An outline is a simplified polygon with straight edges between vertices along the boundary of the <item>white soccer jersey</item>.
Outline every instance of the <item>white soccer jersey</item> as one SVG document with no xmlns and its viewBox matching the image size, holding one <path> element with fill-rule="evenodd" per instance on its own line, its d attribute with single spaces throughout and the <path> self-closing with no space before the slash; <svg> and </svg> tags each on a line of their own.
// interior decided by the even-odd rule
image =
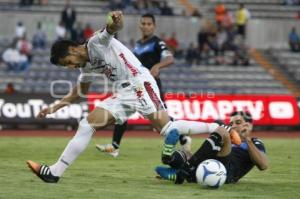
<svg viewBox="0 0 300 199">
<path fill-rule="evenodd" d="M 136 112 L 138 112 L 144 116 L 146 116 L 164 108 L 156 82 L 147 68 L 143 67 L 141 63 L 130 50 L 117 40 L 105 30 L 102 32 L 97 32 L 89 41 L 87 45 L 90 61 L 91 62 L 81 69 L 81 74 L 78 81 L 85 82 L 91 82 L 98 76 L 93 76 L 93 74 L 103 74 L 112 82 L 118 82 L 122 83 L 117 88 L 117 92 L 112 96 L 95 105 L 101 107 L 109 111 L 113 115 L 116 120 L 116 123 L 121 124 L 125 122 L 130 116 Z"/>
<path fill-rule="evenodd" d="M 84 82 L 88 82 L 93 81 L 92 74 L 103 74 L 111 81 L 121 81 L 133 79 L 140 77 L 142 75 L 150 75 L 149 71 L 144 67 L 143 67 L 141 63 L 127 47 L 126 47 L 105 30 L 101 32 L 96 32 L 94 36 L 90 39 L 87 45 L 90 60 L 90 64 L 87 64 L 86 67 L 79 69 L 81 70 L 81 74 L 78 81 Z"/>
</svg>

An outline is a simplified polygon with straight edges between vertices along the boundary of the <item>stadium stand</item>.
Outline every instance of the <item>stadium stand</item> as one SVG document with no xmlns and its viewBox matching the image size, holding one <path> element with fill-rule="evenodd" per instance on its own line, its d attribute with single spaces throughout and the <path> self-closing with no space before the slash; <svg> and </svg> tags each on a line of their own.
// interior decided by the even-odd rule
<svg viewBox="0 0 300 199">
<path fill-rule="evenodd" d="M 0 9 L 3 11 L 9 11 L 13 10 L 18 11 L 39 12 L 45 13 L 50 12 L 60 13 L 62 9 L 56 9 L 59 8 L 63 8 L 65 4 L 65 2 L 64 1 L 56 0 L 51 0 L 45 5 L 41 5 L 38 3 L 34 3 L 33 5 L 27 6 L 20 6 L 19 2 L 21 1 L 17 0 L 10 0 L 12 1 L 4 0 L 0 0 Z M 108 8 L 109 1 L 101 0 L 89 0 L 85 1 L 81 0 L 73 0 L 72 3 L 78 13 L 87 13 L 94 14 L 98 13 L 105 12 L 109 9 Z"/>
<path fill-rule="evenodd" d="M 289 77 L 292 82 L 293 80 L 297 86 L 298 84 L 298 88 L 300 88 L 299 86 L 300 84 L 300 67 L 299 69 L 300 62 L 300 58 L 299 53 L 292 52 L 286 49 L 272 49 L 265 52 L 270 58 L 276 62 L 279 67 L 281 71 Z"/>
<path fill-rule="evenodd" d="M 177 60 L 175 65 L 163 71 L 161 75 L 161 78 L 165 86 L 164 90 L 170 92 L 186 92 L 190 93 L 195 92 L 212 92 L 233 94 L 236 93 L 259 93 L 263 94 L 282 93 L 289 93 L 289 91 L 262 68 L 251 59 L 251 66 L 223 66 L 215 65 L 203 66 L 205 65 L 191 67 L 187 65 L 181 60 Z M 49 62 L 49 48 L 45 50 L 36 50 L 33 52 L 34 56 L 30 68 L 23 73 L 5 72 L 5 67 L 4 63 L 1 63 L 0 72 L 1 85 L 0 90 L 4 91 L 6 83 L 10 82 L 14 82 L 15 88 L 18 92 L 31 93 L 49 93 L 51 82 L 62 79 L 67 80 L 75 84 L 78 76 L 78 71 L 71 71 L 51 65 Z M 67 93 L 69 88 L 68 86 L 54 88 L 57 93 Z M 98 91 L 103 92 L 103 86 L 94 84 L 91 91 Z M 8 41 L 5 40 L 0 42 L 3 50 L 3 44 L 7 45 Z"/>
<path fill-rule="evenodd" d="M 286 94 L 290 93 L 288 89 L 252 59 L 250 61 L 250 66 L 235 66 L 226 64 L 221 66 L 212 64 L 204 65 L 188 66 L 180 57 L 173 66 L 167 69 L 162 71 L 161 78 L 164 83 L 164 91 L 175 92 L 212 92 L 234 94 L 238 93 L 243 94 L 254 94 L 258 93 L 265 94 Z M 51 82 L 54 80 L 66 79 L 75 84 L 78 73 L 77 71 L 67 71 L 64 69 L 53 66 L 49 63 L 49 44 L 46 50 L 34 50 L 32 63 L 29 69 L 23 73 L 5 72 L 5 65 L 1 62 L 0 69 L 1 84 L 0 89 L 2 92 L 5 88 L 5 83 L 14 82 L 15 89 L 19 92 L 30 93 L 48 93 L 51 88 Z M 236 1 L 230 0 L 223 1 L 230 10 L 235 10 L 239 3 L 243 2 L 251 11 L 254 17 L 260 17 L 259 13 L 273 13 L 273 11 L 279 11 L 286 14 L 297 9 L 282 5 L 279 0 L 265 0 L 256 2 L 245 0 Z M 6 1 L 8 0 L 0 0 L 0 9 L 4 11 L 13 10 L 36 12 L 62 12 L 57 7 L 64 8 L 65 1 L 54 0 L 48 1 L 48 5 L 41 5 L 35 4 L 31 6 L 19 7 L 19 0 Z M 99 14 L 99 10 L 106 12 L 109 8 L 109 1 L 101 0 L 90 0 L 86 1 L 80 0 L 73 0 L 71 5 L 75 7 L 78 14 L 82 13 Z M 187 1 L 172 1 L 168 3 L 173 9 L 175 14 L 180 14 L 186 6 Z M 10 39 L 0 39 L 0 52 L 3 52 L 6 47 L 10 44 Z M 188 1 L 190 6 L 197 8 L 202 12 L 205 8 L 197 1 Z M 63 93 L 67 93 L 69 88 L 68 86 L 54 88 L 56 92 Z M 92 91 L 99 91 L 103 93 L 102 86 L 93 85 Z M 209 8 L 214 6 L 217 1 L 209 1 L 204 5 Z M 295 76 L 300 74 L 293 71 Z"/>
<path fill-rule="evenodd" d="M 204 1 L 200 3 L 199 1 L 195 0 L 191 0 L 192 3 L 193 1 L 193 5 L 197 6 L 203 10 L 203 11 L 206 10 L 207 15 L 214 12 L 214 8 L 217 3 L 220 2 L 225 4 L 227 9 L 230 11 L 236 11 L 240 3 L 243 3 L 247 9 L 251 10 L 251 16 L 252 18 L 275 19 L 292 19 L 296 17 L 299 10 L 299 7 L 294 5 L 284 5 L 284 1 L 280 0 L 225 0 L 221 0 Z"/>
<path fill-rule="evenodd" d="M 80 15 L 80 13 L 89 14 L 94 14 L 105 13 L 113 9 L 122 9 L 125 13 L 136 14 L 140 14 L 144 12 L 149 11 L 156 13 L 154 14 L 173 15 L 173 14 L 178 15 L 182 14 L 182 10 L 183 8 L 181 4 L 177 1 L 167 1 L 162 0 L 150 1 L 142 1 L 142 5 L 138 5 L 143 9 L 137 9 L 137 6 L 133 3 L 118 5 L 113 4 L 114 1 L 102 0 L 72 0 L 72 5 L 76 10 Z M 65 4 L 65 1 L 56 0 L 52 0 L 46 1 L 48 3 L 39 3 L 42 1 L 36 1 L 31 5 L 28 6 L 24 5 L 20 5 L 20 0 L 10 0 L 12 1 L 4 0 L 0 0 L 0 10 L 5 11 L 15 10 L 16 11 L 41 12 L 51 12 L 58 13 L 61 11 L 56 8 L 63 8 Z M 166 1 L 168 6 L 173 11 L 172 14 L 166 14 L 163 10 Z"/>
</svg>

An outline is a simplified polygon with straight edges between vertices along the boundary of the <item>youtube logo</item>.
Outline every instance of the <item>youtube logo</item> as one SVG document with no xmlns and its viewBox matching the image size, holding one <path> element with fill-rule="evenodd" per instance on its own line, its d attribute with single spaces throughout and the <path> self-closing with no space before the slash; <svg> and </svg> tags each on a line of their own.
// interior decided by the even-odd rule
<svg viewBox="0 0 300 199">
<path fill-rule="evenodd" d="M 269 109 L 270 117 L 274 119 L 290 119 L 294 117 L 294 109 L 291 103 L 289 102 L 270 102 L 269 107 Z"/>
</svg>

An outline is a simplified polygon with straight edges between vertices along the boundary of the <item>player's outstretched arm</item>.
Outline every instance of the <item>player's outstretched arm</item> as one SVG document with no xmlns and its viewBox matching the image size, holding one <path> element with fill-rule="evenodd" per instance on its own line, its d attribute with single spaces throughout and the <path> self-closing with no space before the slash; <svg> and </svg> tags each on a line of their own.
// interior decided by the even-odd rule
<svg viewBox="0 0 300 199">
<path fill-rule="evenodd" d="M 268 160 L 267 155 L 258 149 L 249 137 L 246 141 L 248 145 L 248 148 L 249 154 L 252 160 L 256 166 L 259 170 L 266 170 L 268 167 Z"/>
<path fill-rule="evenodd" d="M 84 83 L 82 82 L 78 85 L 80 86 L 75 86 L 70 93 L 63 98 L 59 103 L 47 108 L 42 109 L 37 116 L 37 118 L 44 118 L 49 114 L 55 113 L 55 112 L 61 108 L 74 102 L 78 99 L 79 99 L 81 95 L 85 95 L 87 94 L 91 83 L 90 82 Z"/>
<path fill-rule="evenodd" d="M 246 124 L 245 123 L 244 128 L 242 131 L 241 138 L 246 142 L 248 146 L 248 150 L 250 157 L 252 161 L 256 166 L 259 170 L 266 170 L 268 167 L 268 158 L 266 154 L 257 148 L 250 136 L 249 137 L 250 131 L 248 127 L 246 127 L 250 124 Z"/>
<path fill-rule="evenodd" d="M 114 34 L 123 28 L 123 15 L 122 11 L 113 11 L 109 13 L 107 17 L 107 25 L 106 29 L 108 33 L 113 34 Z"/>
</svg>

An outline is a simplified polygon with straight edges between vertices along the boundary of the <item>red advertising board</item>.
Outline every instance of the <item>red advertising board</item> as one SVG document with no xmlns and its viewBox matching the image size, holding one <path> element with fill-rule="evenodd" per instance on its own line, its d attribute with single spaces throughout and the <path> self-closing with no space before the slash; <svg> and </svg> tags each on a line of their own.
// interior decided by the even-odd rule
<svg viewBox="0 0 300 199">
<path fill-rule="evenodd" d="M 183 94 L 167 93 L 165 96 L 165 102 L 168 108 L 169 115 L 175 119 L 179 119 L 201 121 L 211 122 L 218 119 L 228 122 L 230 113 L 234 111 L 240 111 L 242 110 L 250 112 L 254 120 L 254 124 L 261 125 L 295 125 L 299 124 L 299 113 L 296 99 L 292 96 L 286 95 L 229 95 L 201 94 L 187 96 Z M 93 109 L 94 105 L 110 96 L 109 95 L 97 94 L 93 93 L 88 96 L 89 106 L 90 110 Z M 129 120 L 129 124 L 148 124 L 149 122 L 136 113 Z"/>
</svg>

